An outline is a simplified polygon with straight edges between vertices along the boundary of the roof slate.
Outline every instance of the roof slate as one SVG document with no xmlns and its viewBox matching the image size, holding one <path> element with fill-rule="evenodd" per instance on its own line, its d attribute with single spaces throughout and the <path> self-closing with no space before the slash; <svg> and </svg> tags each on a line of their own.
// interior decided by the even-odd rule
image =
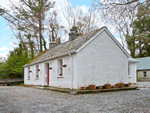
<svg viewBox="0 0 150 113">
<path fill-rule="evenodd" d="M 141 58 L 137 58 L 135 59 L 139 61 L 139 63 L 137 63 L 137 70 L 150 69 L 150 57 L 145 57 Z"/>
<path fill-rule="evenodd" d="M 25 65 L 36 63 L 34 62 L 39 62 L 45 60 L 45 59 L 61 55 L 67 53 L 69 53 L 74 52 L 84 44 L 90 39 L 99 31 L 105 27 L 103 27 L 101 28 L 96 30 L 88 33 L 82 36 L 80 36 L 76 37 L 73 41 L 63 43 L 53 48 L 48 50 L 44 53 L 36 58 L 35 60 L 31 61 L 29 61 L 31 62 Z"/>
</svg>

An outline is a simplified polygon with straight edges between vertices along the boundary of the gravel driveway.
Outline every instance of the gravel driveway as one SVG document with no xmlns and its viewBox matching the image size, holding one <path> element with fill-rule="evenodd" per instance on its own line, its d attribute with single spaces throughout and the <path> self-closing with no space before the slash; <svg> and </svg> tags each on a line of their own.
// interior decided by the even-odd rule
<svg viewBox="0 0 150 113">
<path fill-rule="evenodd" d="M 103 113 L 150 113 L 150 89 L 142 90 L 123 91 L 117 92 L 104 93 L 90 94 L 70 95 L 65 93 L 56 92 L 48 90 L 37 89 L 35 88 L 27 87 L 9 86 L 11 87 L 5 86 L 0 86 L 0 113 L 52 113 Z"/>
</svg>

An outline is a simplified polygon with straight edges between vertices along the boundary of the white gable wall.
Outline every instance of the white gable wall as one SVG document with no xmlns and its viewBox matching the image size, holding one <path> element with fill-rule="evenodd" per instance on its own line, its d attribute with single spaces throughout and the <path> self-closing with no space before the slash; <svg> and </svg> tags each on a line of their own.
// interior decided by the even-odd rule
<svg viewBox="0 0 150 113">
<path fill-rule="evenodd" d="M 104 30 L 102 33 L 91 42 L 77 54 L 77 73 L 78 77 L 77 78 L 77 84 L 79 89 L 82 86 L 87 86 L 91 84 L 99 85 L 103 85 L 107 83 L 108 81 L 110 84 L 114 84 L 120 82 L 128 83 L 128 59 L 126 55 L 123 52 L 110 37 Z"/>
</svg>

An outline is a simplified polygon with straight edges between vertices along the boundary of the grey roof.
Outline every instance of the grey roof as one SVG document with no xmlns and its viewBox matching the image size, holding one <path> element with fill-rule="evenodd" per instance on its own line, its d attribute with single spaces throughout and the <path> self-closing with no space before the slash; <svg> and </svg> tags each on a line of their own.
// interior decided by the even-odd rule
<svg viewBox="0 0 150 113">
<path fill-rule="evenodd" d="M 36 57 L 31 61 L 22 67 L 25 67 L 30 64 L 34 64 L 34 63 L 43 61 L 43 60 L 57 56 L 61 56 L 62 54 L 75 52 L 75 51 L 88 41 L 90 39 L 99 31 L 104 28 L 106 27 L 103 27 L 99 29 L 88 33 L 82 36 L 80 36 L 76 37 L 73 41 L 67 42 L 60 44 L 57 46 L 53 48 L 48 50 L 42 54 L 37 56 L 38 57 Z"/>
<path fill-rule="evenodd" d="M 137 70 L 150 69 L 150 57 L 145 57 L 141 58 L 137 58 L 135 59 L 139 61 L 139 63 L 137 63 Z"/>
<path fill-rule="evenodd" d="M 30 61 L 30 62 L 23 66 L 24 67 L 31 65 L 35 65 L 34 64 L 47 61 L 51 59 L 55 59 L 59 57 L 60 57 L 71 54 L 76 53 L 76 51 L 88 41 L 94 36 L 96 36 L 97 33 L 103 29 L 105 29 L 106 28 L 106 31 L 109 32 L 106 27 L 104 27 L 106 26 L 102 27 L 101 28 L 94 31 L 88 33 L 82 36 L 80 36 L 76 37 L 73 41 L 67 42 L 60 44 L 57 46 L 51 49 L 47 50 L 45 50 L 45 51 L 41 53 Z M 129 55 L 126 50 L 122 47 L 120 43 L 114 38 L 112 34 L 109 34 L 112 36 L 110 36 L 114 41 L 117 44 L 127 57 L 129 57 Z"/>
</svg>

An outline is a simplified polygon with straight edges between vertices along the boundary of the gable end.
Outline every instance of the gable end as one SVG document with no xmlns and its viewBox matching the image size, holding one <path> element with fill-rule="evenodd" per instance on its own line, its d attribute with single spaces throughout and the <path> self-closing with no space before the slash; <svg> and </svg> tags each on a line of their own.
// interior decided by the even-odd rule
<svg viewBox="0 0 150 113">
<path fill-rule="evenodd" d="M 79 52 L 91 42 L 104 31 L 106 31 L 106 32 L 116 44 L 129 59 L 130 55 L 128 53 L 122 46 L 115 38 L 107 29 L 105 26 L 103 29 L 102 29 L 97 33 L 89 40 L 83 45 L 78 49 L 76 51 L 77 54 Z"/>
</svg>

